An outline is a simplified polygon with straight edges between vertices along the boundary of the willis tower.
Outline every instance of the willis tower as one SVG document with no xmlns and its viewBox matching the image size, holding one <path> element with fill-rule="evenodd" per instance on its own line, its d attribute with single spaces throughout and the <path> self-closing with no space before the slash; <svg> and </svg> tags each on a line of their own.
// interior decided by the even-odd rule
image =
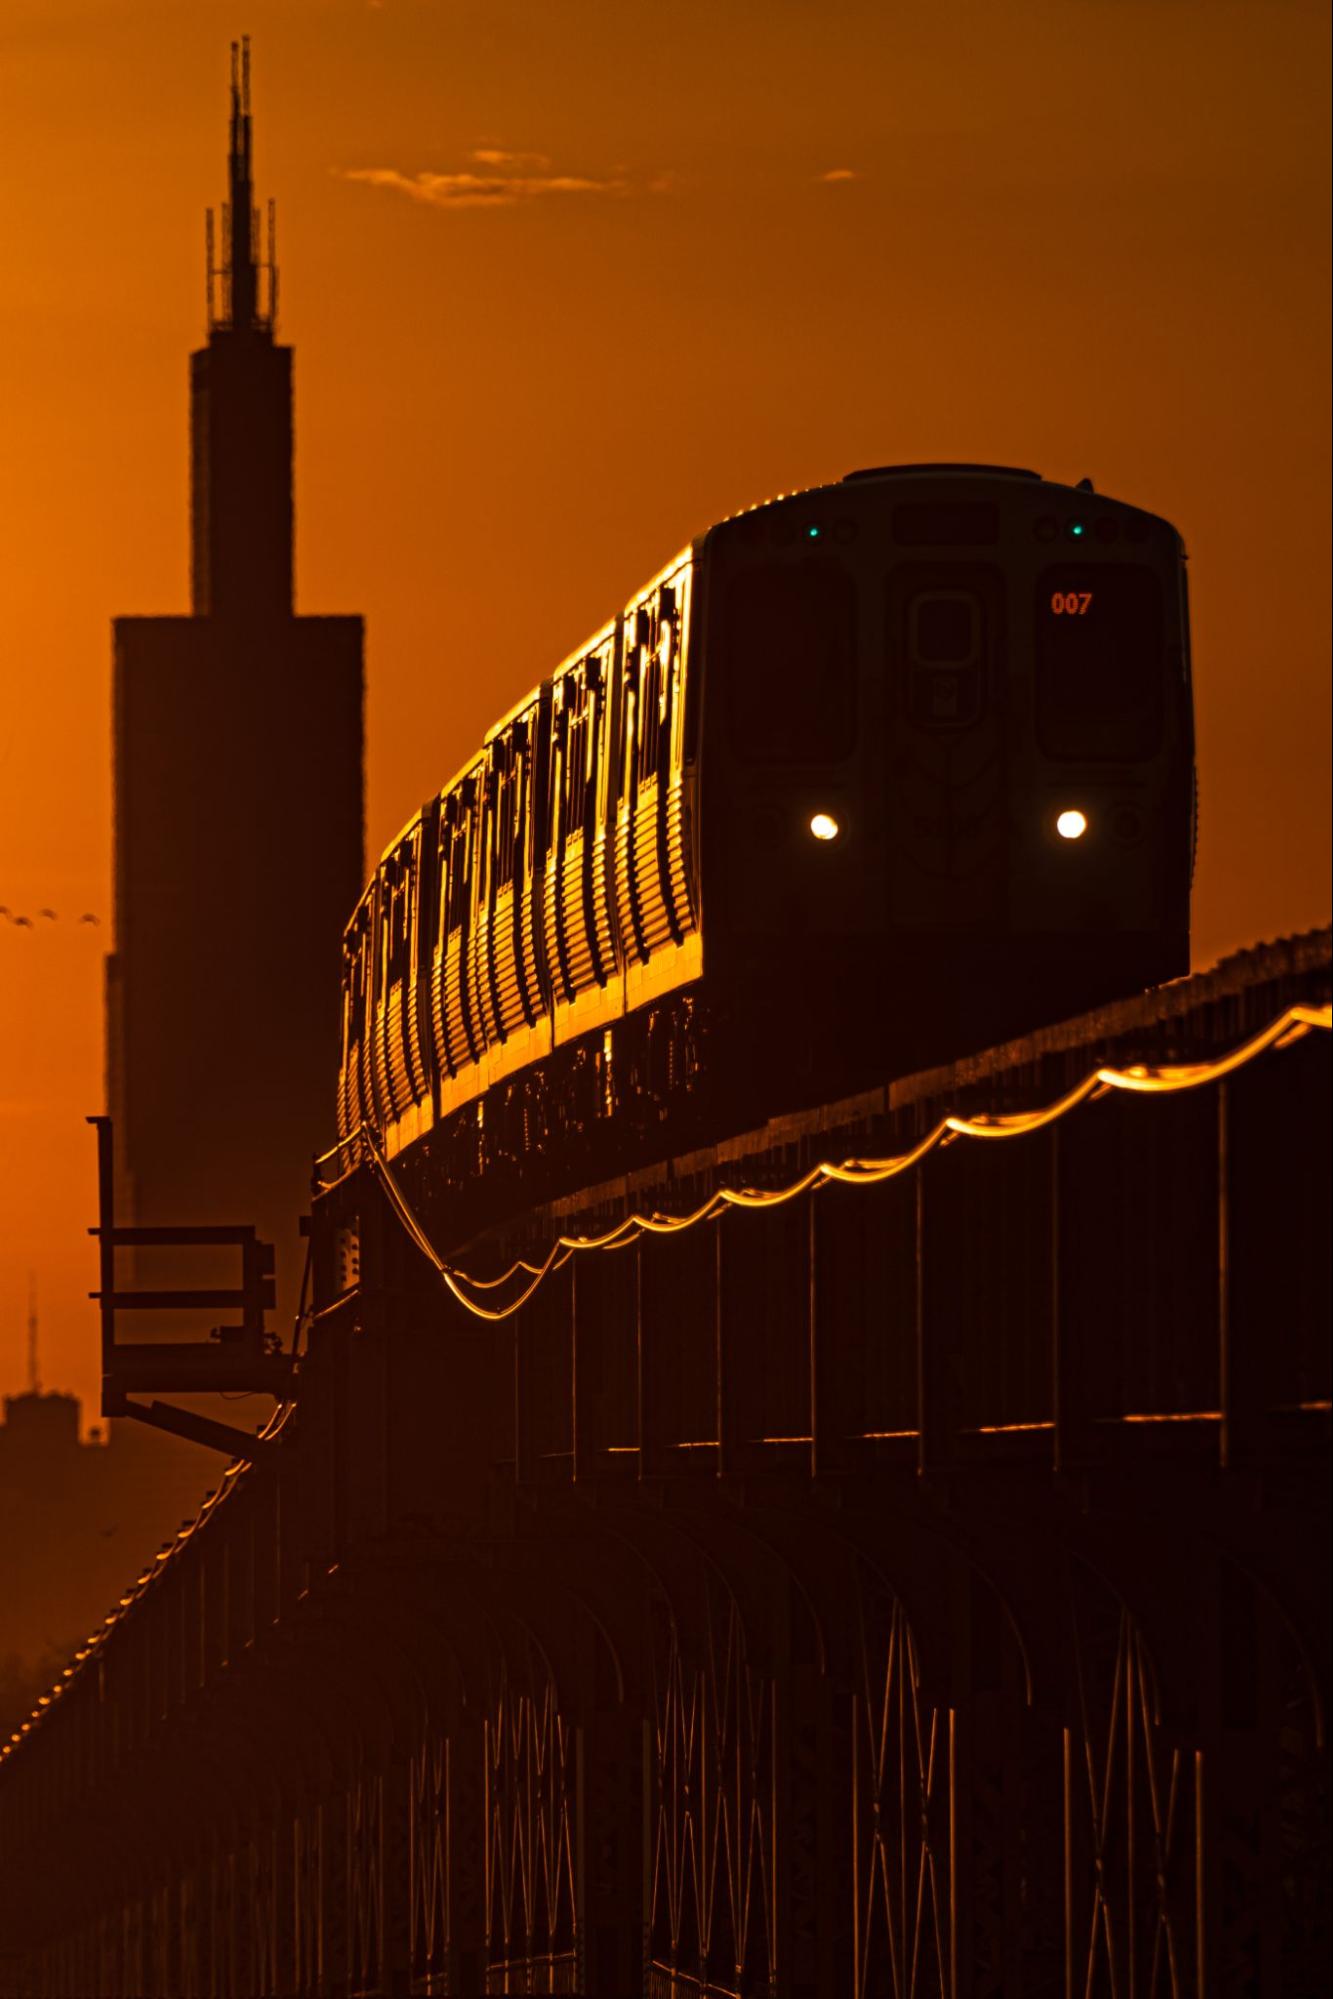
<svg viewBox="0 0 1333 1999">
<path fill-rule="evenodd" d="M 363 630 L 360 618 L 296 616 L 294 609 L 292 351 L 275 340 L 277 284 L 271 204 L 264 257 L 253 191 L 249 49 L 233 47 L 228 202 L 222 213 L 220 268 L 209 214 L 208 343 L 190 357 L 192 509 L 191 616 L 117 619 L 114 626 L 115 950 L 107 965 L 108 1100 L 118 1136 L 118 1214 L 133 1224 L 251 1222 L 276 1245 L 282 1304 L 295 1296 L 297 1218 L 308 1204 L 310 1157 L 331 1135 L 337 1055 L 340 933 L 363 885 Z"/>
</svg>

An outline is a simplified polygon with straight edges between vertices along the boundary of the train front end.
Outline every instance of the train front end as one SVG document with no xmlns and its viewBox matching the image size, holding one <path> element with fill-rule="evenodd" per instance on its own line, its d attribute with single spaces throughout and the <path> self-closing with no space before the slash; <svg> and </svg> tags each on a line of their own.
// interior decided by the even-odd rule
<svg viewBox="0 0 1333 1999">
<path fill-rule="evenodd" d="M 834 1076 L 897 1073 L 985 1045 L 1187 971 L 1193 836 L 1193 732 L 1183 544 L 1167 521 L 1094 493 L 995 468 L 934 466 L 878 470 L 753 510 L 707 537 L 702 800 L 704 932 L 712 1003 L 783 1045 L 766 1050 L 822 1090 Z"/>
</svg>

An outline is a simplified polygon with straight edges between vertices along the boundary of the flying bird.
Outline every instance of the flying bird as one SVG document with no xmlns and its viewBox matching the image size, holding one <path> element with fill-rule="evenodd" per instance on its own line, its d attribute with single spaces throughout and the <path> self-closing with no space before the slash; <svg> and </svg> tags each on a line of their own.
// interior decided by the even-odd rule
<svg viewBox="0 0 1333 1999">
<path fill-rule="evenodd" d="M 94 914 L 90 912 L 84 912 L 78 920 L 80 924 L 97 926 L 99 923 L 99 918 Z"/>
<path fill-rule="evenodd" d="M 57 912 L 47 906 L 38 911 L 39 917 L 52 921 L 58 921 Z"/>
<path fill-rule="evenodd" d="M 18 915 L 12 919 L 13 923 L 15 927 L 23 927 L 31 929 L 33 926 L 32 919 L 25 915 Z"/>
</svg>

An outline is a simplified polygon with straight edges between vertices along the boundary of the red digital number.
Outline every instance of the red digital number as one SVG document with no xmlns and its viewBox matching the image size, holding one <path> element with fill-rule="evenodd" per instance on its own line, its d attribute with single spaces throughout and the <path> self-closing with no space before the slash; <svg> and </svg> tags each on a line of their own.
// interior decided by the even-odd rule
<svg viewBox="0 0 1333 1999">
<path fill-rule="evenodd" d="M 1055 615 L 1083 616 L 1087 614 L 1093 601 L 1093 593 L 1089 591 L 1069 591 L 1052 594 L 1050 608 Z"/>
</svg>

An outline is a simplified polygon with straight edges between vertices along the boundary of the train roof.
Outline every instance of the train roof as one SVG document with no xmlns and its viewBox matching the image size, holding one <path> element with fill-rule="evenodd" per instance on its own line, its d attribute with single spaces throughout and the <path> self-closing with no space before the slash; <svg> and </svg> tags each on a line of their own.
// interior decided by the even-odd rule
<svg viewBox="0 0 1333 1999">
<path fill-rule="evenodd" d="M 544 688 L 548 683 L 546 678 L 520 696 L 502 716 L 488 728 L 483 739 L 483 750 L 487 748 L 510 728 L 512 724 L 539 702 Z M 454 784 L 472 769 L 476 758 L 461 769 L 457 777 L 442 789 L 446 792 L 452 789 Z"/>
<path fill-rule="evenodd" d="M 644 599 L 666 582 L 686 564 L 692 560 L 696 543 L 692 541 L 683 547 L 628 599 L 619 615 L 639 607 Z"/>
<path fill-rule="evenodd" d="M 1098 506 L 1159 523 L 1175 536 L 1184 557 L 1184 540 L 1168 517 L 1156 511 L 1099 491 L 1088 476 L 1075 482 L 1049 479 L 1033 469 L 964 461 L 923 461 L 854 469 L 840 479 L 774 494 L 715 522 L 696 539 L 696 548 L 711 539 L 713 535 L 741 520 L 794 503 L 813 503 L 819 500 L 834 501 L 848 487 L 870 486 L 876 483 L 911 482 L 986 481 L 1039 489 L 1052 496 L 1067 496 L 1083 506 L 1093 499 Z"/>
<path fill-rule="evenodd" d="M 1029 469 L 969 462 L 934 461 L 891 465 L 858 469 L 844 475 L 841 484 L 890 477 L 934 477 L 955 475 L 1042 481 L 1042 474 Z"/>
<path fill-rule="evenodd" d="M 609 640 L 613 640 L 616 632 L 617 616 L 609 619 L 588 639 L 567 654 L 553 670 L 551 677 L 553 683 L 579 666 L 590 656 L 598 652 Z"/>
</svg>

